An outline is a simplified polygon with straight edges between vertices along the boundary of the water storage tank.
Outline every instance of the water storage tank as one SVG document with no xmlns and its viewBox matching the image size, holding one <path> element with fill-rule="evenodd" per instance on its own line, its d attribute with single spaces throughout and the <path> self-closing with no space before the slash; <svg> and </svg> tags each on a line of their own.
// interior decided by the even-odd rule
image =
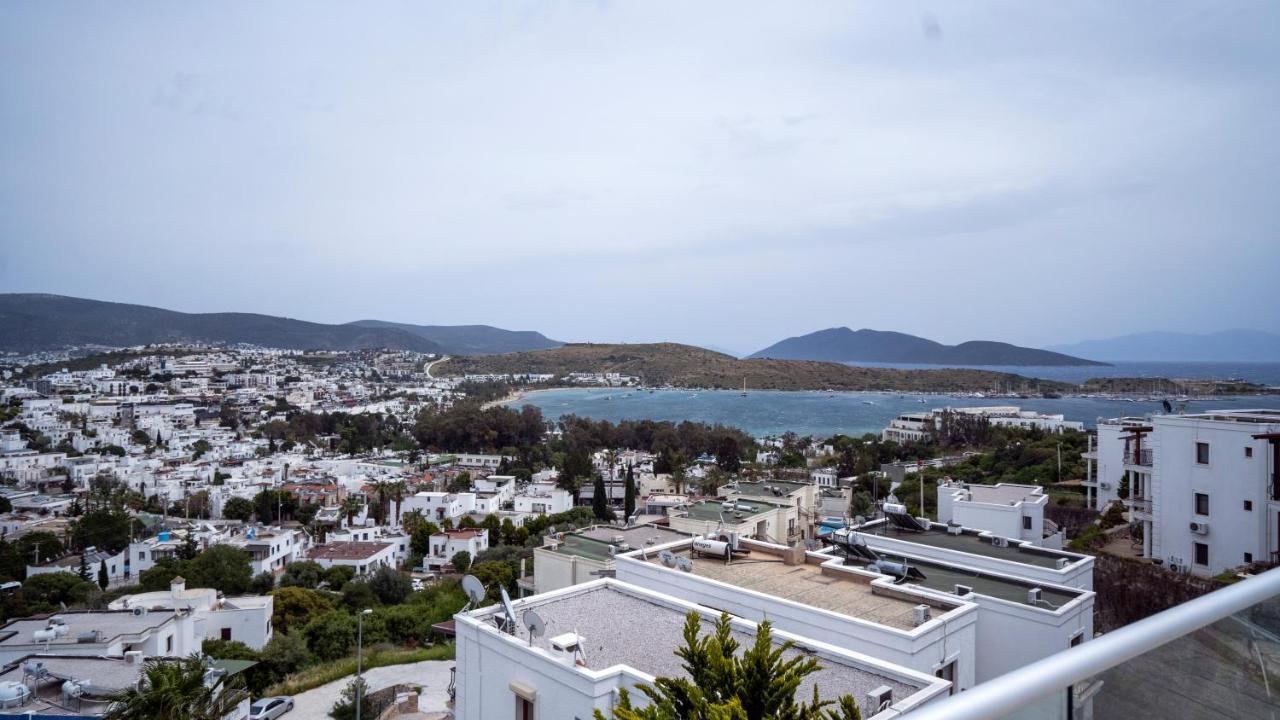
<svg viewBox="0 0 1280 720">
<path fill-rule="evenodd" d="M 26 686 L 21 683 L 13 681 L 0 682 L 0 708 L 13 708 L 21 706 L 27 703 L 31 696 L 31 692 Z"/>
<path fill-rule="evenodd" d="M 52 642 L 57 636 L 55 629 L 44 629 L 33 631 L 33 640 L 38 643 L 47 642 Z"/>
</svg>

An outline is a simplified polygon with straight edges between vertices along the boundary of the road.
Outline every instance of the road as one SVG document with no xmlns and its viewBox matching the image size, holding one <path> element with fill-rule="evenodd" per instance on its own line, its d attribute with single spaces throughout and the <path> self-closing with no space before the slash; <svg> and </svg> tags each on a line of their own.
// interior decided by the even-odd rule
<svg viewBox="0 0 1280 720">
<path fill-rule="evenodd" d="M 438 713 L 446 710 L 447 692 L 453 661 L 426 661 L 376 668 L 363 672 L 370 693 L 396 684 L 414 684 L 423 687 L 419 700 L 419 711 L 423 713 Z M 330 711 L 353 676 L 349 676 L 294 696 L 295 706 L 293 711 L 285 716 L 283 720 L 301 720 L 315 718 L 327 718 Z"/>
<path fill-rule="evenodd" d="M 434 379 L 431 370 L 437 364 L 447 361 L 450 357 L 445 356 L 429 363 L 424 366 L 424 371 L 428 379 Z"/>
</svg>

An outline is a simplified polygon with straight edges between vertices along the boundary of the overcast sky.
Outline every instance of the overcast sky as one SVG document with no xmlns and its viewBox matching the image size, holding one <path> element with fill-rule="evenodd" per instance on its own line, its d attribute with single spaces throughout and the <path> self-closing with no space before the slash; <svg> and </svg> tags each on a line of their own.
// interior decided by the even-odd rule
<svg viewBox="0 0 1280 720">
<path fill-rule="evenodd" d="M 432 324 L 484 323 L 543 332 L 560 340 L 679 341 L 751 352 L 784 337 L 835 325 L 901 330 L 948 342 L 987 338 L 1038 346 L 1152 329 L 1207 331 L 1236 327 L 1280 330 L 1280 34 L 1280 2 L 1258 2 L 678 3 L 644 2 L 455 3 L 115 3 L 5 2 L 0 11 L 0 291 L 57 293 L 192 311 L 253 311 L 328 322 L 373 318 Z"/>
</svg>

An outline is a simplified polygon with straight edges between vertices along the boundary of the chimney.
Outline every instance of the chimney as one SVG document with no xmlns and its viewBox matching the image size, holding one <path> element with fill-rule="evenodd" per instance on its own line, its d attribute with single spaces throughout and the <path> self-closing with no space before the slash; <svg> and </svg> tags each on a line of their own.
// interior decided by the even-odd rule
<svg viewBox="0 0 1280 720">
<path fill-rule="evenodd" d="M 172 597 L 177 598 L 185 592 L 185 579 L 180 576 L 175 576 L 171 581 L 170 588 Z"/>
</svg>

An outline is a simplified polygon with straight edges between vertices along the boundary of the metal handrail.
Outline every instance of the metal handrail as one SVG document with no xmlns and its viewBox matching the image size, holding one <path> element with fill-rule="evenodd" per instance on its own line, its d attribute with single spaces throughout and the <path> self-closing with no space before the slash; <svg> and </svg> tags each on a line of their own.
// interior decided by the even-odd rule
<svg viewBox="0 0 1280 720">
<path fill-rule="evenodd" d="M 911 711 L 912 720 L 981 720 L 1004 716 L 1140 655 L 1261 602 L 1280 595 L 1280 567 L 1184 603 L 1057 654 L 1045 658 L 946 699 Z"/>
</svg>

